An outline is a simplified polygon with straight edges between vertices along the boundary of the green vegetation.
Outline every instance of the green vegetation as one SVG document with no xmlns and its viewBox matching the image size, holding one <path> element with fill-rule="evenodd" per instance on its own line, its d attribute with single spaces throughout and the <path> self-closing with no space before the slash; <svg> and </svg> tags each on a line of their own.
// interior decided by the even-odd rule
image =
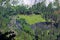
<svg viewBox="0 0 60 40">
<path fill-rule="evenodd" d="M 18 19 L 22 18 L 25 19 L 28 24 L 34 24 L 40 22 L 45 22 L 45 18 L 44 20 L 41 15 L 37 15 L 31 14 L 33 15 L 17 15 L 17 19 Z"/>
<path fill-rule="evenodd" d="M 56 8 L 53 8 L 53 6 L 52 6 L 54 4 L 50 3 L 48 6 L 45 5 L 45 0 L 43 2 L 35 4 L 32 7 L 28 8 L 26 6 L 18 5 L 18 6 L 14 6 L 16 4 L 19 2 L 13 1 L 13 6 L 11 6 L 11 4 L 9 3 L 10 2 L 10 0 L 0 0 L 0 31 L 2 31 L 4 33 L 11 30 L 14 31 L 16 34 L 15 40 L 56 40 L 56 39 L 59 39 L 60 40 L 59 38 L 60 38 L 60 7 L 58 3 L 58 0 L 55 2 L 54 5 L 57 5 L 57 7 Z M 3 3 L 5 4 L 3 5 Z M 57 4 L 56 3 L 57 2 Z M 49 21 L 51 21 L 49 22 Z M 5 2 L 5 3 L 4 2 Z M 58 4 L 58 5 L 57 4 Z"/>
</svg>

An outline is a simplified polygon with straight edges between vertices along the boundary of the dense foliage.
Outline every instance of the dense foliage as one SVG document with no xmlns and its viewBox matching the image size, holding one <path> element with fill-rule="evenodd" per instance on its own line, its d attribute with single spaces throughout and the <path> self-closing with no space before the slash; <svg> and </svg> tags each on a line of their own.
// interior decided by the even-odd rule
<svg viewBox="0 0 60 40">
<path fill-rule="evenodd" d="M 13 3 L 13 6 L 11 6 L 11 4 L 9 4 L 9 2 L 10 0 L 0 0 L 0 29 L 4 34 L 6 31 L 14 30 L 16 32 L 17 35 L 16 35 L 15 40 L 60 40 L 59 38 L 60 38 L 60 6 L 58 4 L 56 8 L 53 8 L 52 3 L 50 3 L 47 7 L 44 3 L 45 1 L 41 2 L 41 3 L 34 4 L 32 7 L 29 7 L 29 8 L 23 5 L 19 5 L 19 6 L 14 6 L 15 4 Z M 55 5 L 56 5 L 56 2 L 57 2 L 57 4 L 59 3 L 56 0 Z M 3 5 L 3 2 L 5 2 L 5 4 Z M 35 20 L 37 20 L 36 22 Z M 33 15 L 35 15 L 33 16 Z M 42 22 L 42 21 L 44 21 Z M 32 26 L 32 25 L 34 25 Z M 17 2 L 16 2 L 17 3 Z M 19 15 L 19 16 L 18 15 Z M 38 15 L 38 16 L 37 16 Z M 18 16 L 18 17 L 17 17 Z M 38 22 L 38 23 L 37 22 Z M 37 24 L 36 24 L 37 23 Z M 42 26 L 42 27 L 41 26 Z"/>
</svg>

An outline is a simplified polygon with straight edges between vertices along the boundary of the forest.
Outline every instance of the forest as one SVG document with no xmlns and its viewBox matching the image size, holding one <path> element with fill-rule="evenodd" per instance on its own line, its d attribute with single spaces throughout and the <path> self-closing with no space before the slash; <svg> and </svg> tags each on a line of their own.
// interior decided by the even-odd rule
<svg viewBox="0 0 60 40">
<path fill-rule="evenodd" d="M 11 0 L 0 0 L 0 40 L 60 40 L 60 1 L 59 0 L 55 0 L 55 2 L 54 3 L 50 2 L 47 7 L 45 2 L 47 1 L 45 0 L 41 2 L 36 3 L 36 0 L 35 0 L 34 5 L 33 4 L 30 8 L 28 5 L 22 5 L 24 4 L 18 5 L 17 6 L 15 5 L 19 2 L 14 0 L 12 2 L 12 6 L 10 3 Z M 18 0 L 20 1 L 22 0 Z M 42 0 L 38 0 L 40 1 Z"/>
</svg>

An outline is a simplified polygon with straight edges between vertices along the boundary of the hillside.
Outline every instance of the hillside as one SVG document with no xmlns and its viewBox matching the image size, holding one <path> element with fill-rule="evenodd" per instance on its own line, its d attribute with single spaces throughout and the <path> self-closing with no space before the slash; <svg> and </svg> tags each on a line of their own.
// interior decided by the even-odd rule
<svg viewBox="0 0 60 40">
<path fill-rule="evenodd" d="M 52 1 L 54 0 L 42 0 L 44 1 L 40 0 L 32 0 L 34 1 L 30 0 L 0 0 L 0 40 L 60 40 L 60 9 L 59 0 L 55 0 L 55 2 Z M 29 7 L 30 6 L 32 7 Z"/>
</svg>

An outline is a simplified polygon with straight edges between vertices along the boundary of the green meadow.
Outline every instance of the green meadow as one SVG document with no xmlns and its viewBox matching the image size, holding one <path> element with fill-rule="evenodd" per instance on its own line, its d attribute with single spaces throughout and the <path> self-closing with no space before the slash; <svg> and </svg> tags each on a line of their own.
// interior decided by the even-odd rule
<svg viewBox="0 0 60 40">
<path fill-rule="evenodd" d="M 41 15 L 37 15 L 31 14 L 33 15 L 18 15 L 16 16 L 20 18 L 16 18 L 18 19 L 22 18 L 25 19 L 26 22 L 30 24 L 32 24 L 40 22 L 45 22 L 45 21 L 44 17 L 43 19 Z"/>
</svg>

